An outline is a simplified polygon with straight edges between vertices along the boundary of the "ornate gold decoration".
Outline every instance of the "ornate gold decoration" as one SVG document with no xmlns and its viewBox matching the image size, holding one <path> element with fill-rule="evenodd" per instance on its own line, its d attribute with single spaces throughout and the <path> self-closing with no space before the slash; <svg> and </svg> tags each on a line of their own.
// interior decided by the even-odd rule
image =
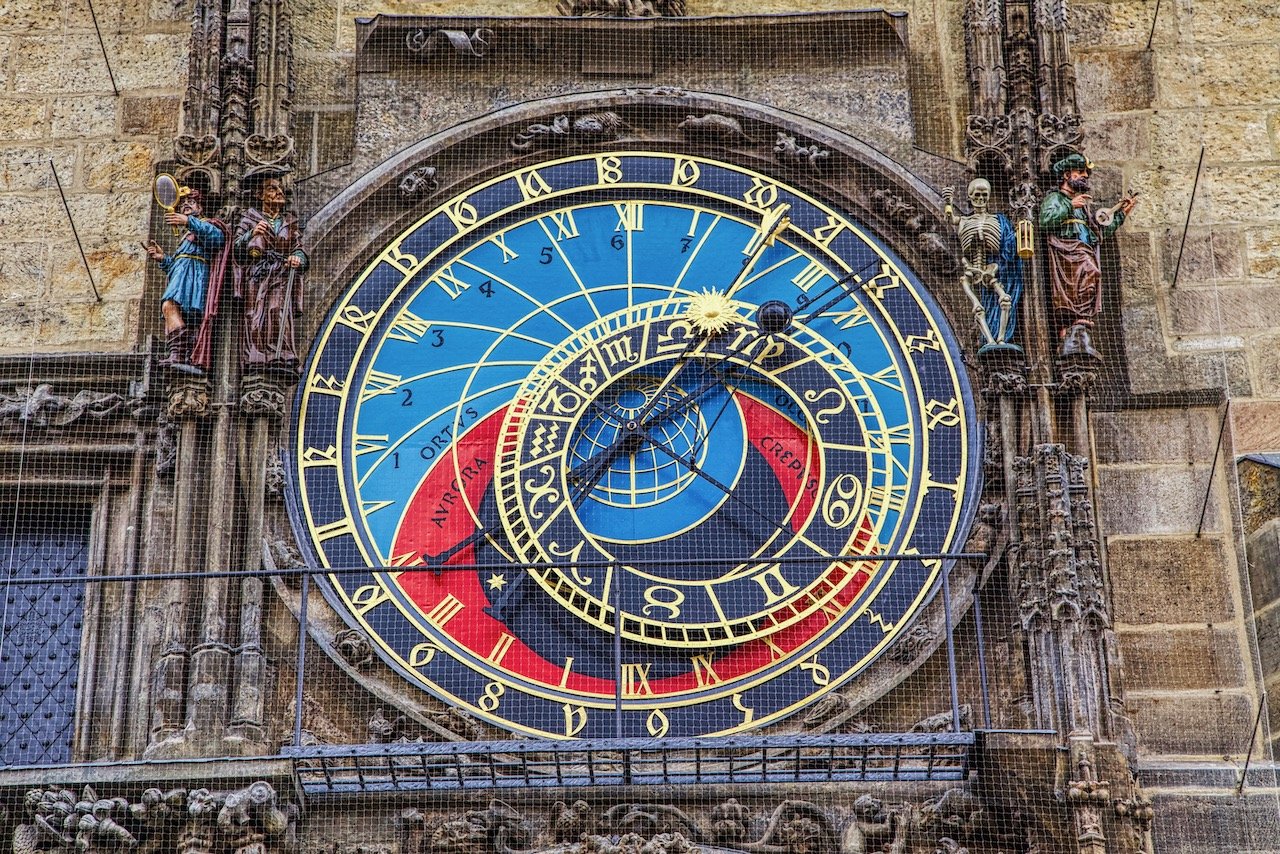
<svg viewBox="0 0 1280 854">
<path fill-rule="evenodd" d="M 738 318 L 736 308 L 737 304 L 722 292 L 715 289 L 706 289 L 701 293 L 691 298 L 685 316 L 697 331 L 705 335 L 713 335 L 725 332 Z"/>
</svg>

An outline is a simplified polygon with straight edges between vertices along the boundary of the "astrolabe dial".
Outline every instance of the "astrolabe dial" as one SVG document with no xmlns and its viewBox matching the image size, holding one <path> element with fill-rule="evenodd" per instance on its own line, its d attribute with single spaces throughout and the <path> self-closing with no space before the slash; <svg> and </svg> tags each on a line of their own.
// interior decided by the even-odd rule
<svg viewBox="0 0 1280 854">
<path fill-rule="evenodd" d="M 728 322 L 723 332 L 700 340 L 682 300 L 646 304 L 604 317 L 543 359 L 519 390 L 500 431 L 495 489 L 507 537 L 520 560 L 543 567 L 528 572 L 553 599 L 588 623 L 640 643 L 699 649 L 744 643 L 791 626 L 874 575 L 876 565 L 855 559 L 876 552 L 875 536 L 886 520 L 863 489 L 869 471 L 890 469 L 889 453 L 867 445 L 858 407 L 846 388 L 858 372 L 836 347 L 804 331 L 770 336 L 746 317 Z M 768 422 L 773 443 L 787 448 L 772 458 L 753 452 L 753 432 Z M 779 399 L 799 422 L 775 415 Z"/>
<path fill-rule="evenodd" d="M 917 275 L 845 211 L 770 176 L 726 162 L 658 151 L 590 152 L 521 166 L 447 198 L 385 244 L 338 299 L 316 341 L 295 409 L 292 501 L 300 539 L 314 564 L 333 569 L 323 586 L 329 602 L 408 682 L 491 723 L 537 737 L 722 735 L 770 724 L 855 678 L 899 637 L 934 591 L 944 560 L 968 527 L 978 485 L 977 431 L 969 389 L 950 330 Z"/>
</svg>

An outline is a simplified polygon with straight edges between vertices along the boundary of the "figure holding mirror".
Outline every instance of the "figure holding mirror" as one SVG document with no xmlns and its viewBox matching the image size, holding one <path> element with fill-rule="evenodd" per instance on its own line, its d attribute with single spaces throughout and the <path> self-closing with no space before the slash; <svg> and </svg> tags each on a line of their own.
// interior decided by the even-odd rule
<svg viewBox="0 0 1280 854">
<path fill-rule="evenodd" d="M 160 300 L 169 355 L 159 363 L 184 373 L 201 374 L 209 367 L 208 326 L 205 320 L 207 306 L 216 304 L 216 297 L 224 275 L 230 246 L 228 228 L 217 218 L 205 218 L 203 212 L 204 195 L 197 189 L 181 186 L 171 175 L 161 175 L 156 180 L 153 192 L 158 205 L 165 209 L 164 221 L 181 237 L 174 252 L 168 255 L 156 241 L 148 241 L 144 246 L 147 255 L 158 264 L 167 277 L 167 285 Z M 205 345 L 197 347 L 197 337 Z"/>
</svg>

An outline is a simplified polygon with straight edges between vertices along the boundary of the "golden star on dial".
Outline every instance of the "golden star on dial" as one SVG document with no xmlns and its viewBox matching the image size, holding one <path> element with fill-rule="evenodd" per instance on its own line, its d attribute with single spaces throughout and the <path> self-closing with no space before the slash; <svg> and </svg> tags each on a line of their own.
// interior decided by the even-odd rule
<svg viewBox="0 0 1280 854">
<path fill-rule="evenodd" d="M 488 578 L 487 582 L 490 589 L 499 590 L 503 588 L 507 583 L 504 574 L 499 574 L 495 573 Z"/>
</svg>

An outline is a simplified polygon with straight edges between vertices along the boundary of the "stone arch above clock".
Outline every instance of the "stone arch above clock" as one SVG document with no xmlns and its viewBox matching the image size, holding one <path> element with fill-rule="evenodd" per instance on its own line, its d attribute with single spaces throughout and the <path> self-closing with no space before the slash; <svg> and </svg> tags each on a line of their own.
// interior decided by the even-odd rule
<svg viewBox="0 0 1280 854">
<path fill-rule="evenodd" d="M 858 219 L 912 268 L 938 303 L 967 350 L 971 325 L 955 276 L 958 252 L 952 232 L 943 219 L 940 192 L 899 162 L 869 144 L 815 120 L 735 97 L 659 87 L 598 91 L 527 102 L 483 116 L 432 135 L 375 165 L 318 210 L 308 222 L 307 239 L 313 258 L 308 326 L 314 330 L 342 289 L 388 241 L 434 205 L 494 174 L 551 157 L 627 146 L 709 156 L 743 165 L 814 194 Z"/>
</svg>

